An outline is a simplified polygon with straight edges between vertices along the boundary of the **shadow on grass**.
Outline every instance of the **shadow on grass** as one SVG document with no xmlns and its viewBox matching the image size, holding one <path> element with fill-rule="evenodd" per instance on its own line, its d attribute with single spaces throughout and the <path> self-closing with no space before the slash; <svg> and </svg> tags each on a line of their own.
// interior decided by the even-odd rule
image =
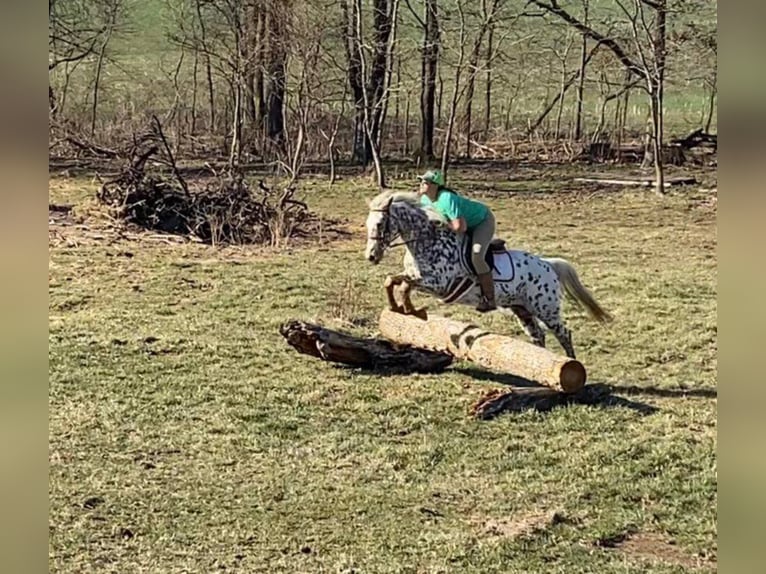
<svg viewBox="0 0 766 574">
<path fill-rule="evenodd" d="M 643 395 L 664 398 L 717 398 L 717 389 L 707 388 L 687 388 L 683 387 L 673 388 L 663 388 L 648 386 L 639 386 L 607 385 L 615 392 L 627 395 Z M 449 369 L 455 372 L 469 376 L 474 379 L 493 382 L 512 387 L 541 387 L 541 385 L 533 381 L 513 375 L 492 372 L 470 366 L 460 366 Z"/>
<path fill-rule="evenodd" d="M 658 407 L 620 395 L 637 396 L 641 395 L 668 398 L 686 398 L 690 397 L 709 398 L 717 398 L 717 391 L 713 389 L 665 389 L 652 387 L 622 386 L 598 382 L 590 382 L 578 392 L 569 394 L 541 385 L 533 381 L 512 375 L 495 373 L 469 366 L 461 366 L 450 369 L 479 381 L 489 381 L 507 386 L 508 390 L 494 390 L 489 392 L 473 407 L 472 412 L 477 418 L 488 419 L 502 412 L 522 412 L 528 410 L 546 412 L 558 407 L 579 404 L 610 408 L 616 407 L 630 409 L 642 415 L 649 415 L 660 411 Z"/>
</svg>

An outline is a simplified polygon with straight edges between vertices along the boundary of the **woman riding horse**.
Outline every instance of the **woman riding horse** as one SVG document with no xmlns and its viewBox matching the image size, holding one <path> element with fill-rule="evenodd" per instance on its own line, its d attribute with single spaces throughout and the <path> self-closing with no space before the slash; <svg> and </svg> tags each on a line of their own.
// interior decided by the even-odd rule
<svg viewBox="0 0 766 574">
<path fill-rule="evenodd" d="M 447 219 L 452 230 L 459 233 L 469 233 L 472 243 L 471 250 L 472 262 L 477 274 L 482 293 L 482 298 L 477 307 L 477 311 L 484 312 L 496 309 L 494 283 L 491 270 L 485 260 L 487 251 L 495 232 L 495 219 L 491 210 L 482 203 L 459 195 L 446 187 L 442 173 L 437 170 L 430 170 L 418 178 L 421 182 L 419 190 L 422 205 L 431 206 Z"/>
</svg>

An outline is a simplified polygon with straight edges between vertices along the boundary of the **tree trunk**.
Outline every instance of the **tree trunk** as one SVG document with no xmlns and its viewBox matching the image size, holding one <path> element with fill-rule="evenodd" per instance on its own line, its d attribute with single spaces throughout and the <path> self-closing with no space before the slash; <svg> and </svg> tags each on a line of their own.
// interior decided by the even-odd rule
<svg viewBox="0 0 766 574">
<path fill-rule="evenodd" d="M 493 54 L 493 46 L 495 23 L 494 17 L 490 23 L 488 35 L 488 42 L 485 60 L 486 70 L 485 114 L 484 123 L 484 131 L 483 138 L 486 142 L 489 136 L 491 119 L 491 104 L 492 78 L 491 69 Z"/>
<path fill-rule="evenodd" d="M 562 67 L 561 78 L 561 88 L 558 99 L 558 109 L 555 126 L 555 134 L 554 139 L 558 142 L 561 132 L 561 124 L 565 98 L 565 94 L 567 89 L 565 86 L 567 78 L 566 77 L 566 64 L 564 63 Z"/>
<path fill-rule="evenodd" d="M 656 182 L 655 192 L 659 195 L 665 195 L 664 180 L 664 171 L 662 147 L 664 127 L 663 122 L 664 83 L 666 54 L 666 30 L 667 0 L 658 0 L 656 11 L 656 32 L 654 40 L 654 60 L 656 71 L 651 92 L 652 112 L 654 143 L 654 162 Z"/>
<path fill-rule="evenodd" d="M 229 163 L 229 168 L 232 169 L 239 165 L 241 154 L 242 101 L 242 95 L 241 80 L 238 73 L 233 80 L 234 104 L 232 124 L 232 139 L 230 148 Z"/>
<path fill-rule="evenodd" d="M 655 179 L 655 192 L 659 195 L 665 195 L 664 178 L 664 169 L 662 149 L 662 102 L 661 87 L 657 86 L 651 95 L 651 107 L 654 163 Z"/>
<path fill-rule="evenodd" d="M 582 113 L 584 98 L 584 87 L 586 72 L 586 68 L 588 63 L 587 52 L 587 35 L 582 33 L 582 40 L 581 59 L 578 80 L 577 99 L 574 136 L 574 141 L 580 141 L 582 134 Z M 584 0 L 584 17 L 583 21 L 586 26 L 590 23 L 588 21 L 589 7 L 589 0 Z"/>
<path fill-rule="evenodd" d="M 507 103 L 505 112 L 504 127 L 504 131 L 507 133 L 510 129 L 512 113 L 512 106 L 514 101 L 513 96 L 509 94 L 507 98 Z"/>
<path fill-rule="evenodd" d="M 362 67 L 361 60 L 361 55 L 357 30 L 358 13 L 360 9 L 360 0 L 352 0 L 349 7 L 349 0 L 342 0 L 341 4 L 344 20 L 344 43 L 346 55 L 348 80 L 354 104 L 354 118 L 352 152 L 352 160 L 363 165 L 367 165 L 367 158 L 365 152 L 365 137 L 364 120 L 365 122 Z"/>
<path fill-rule="evenodd" d="M 212 67 L 210 53 L 207 46 L 206 35 L 205 20 L 202 14 L 202 0 L 197 0 L 195 4 L 198 21 L 200 28 L 201 42 L 205 57 L 206 75 L 208 87 L 208 98 L 209 104 L 210 124 L 209 128 L 211 132 L 215 131 L 216 116 L 215 111 L 215 95 L 212 74 Z"/>
<path fill-rule="evenodd" d="M 625 128 L 627 120 L 627 114 L 630 98 L 630 86 L 632 73 L 628 70 L 625 71 L 625 89 L 622 104 L 620 107 L 620 115 L 618 119 L 617 132 L 618 136 L 617 153 L 617 161 L 621 161 L 621 148 L 625 138 Z"/>
<path fill-rule="evenodd" d="M 257 60 L 254 71 L 254 82 L 255 116 L 255 125 L 262 141 L 265 133 L 267 101 L 265 93 L 264 68 L 266 64 L 266 54 L 268 28 L 267 30 L 268 13 L 266 8 L 260 3 L 257 15 L 256 39 L 257 45 L 256 55 Z M 263 140 L 260 147 L 263 147 Z"/>
<path fill-rule="evenodd" d="M 258 51 L 258 4 L 257 0 L 248 0 L 245 10 L 245 29 L 244 52 L 245 60 L 244 64 L 245 86 L 245 103 L 244 108 L 248 126 L 248 131 L 252 133 L 255 129 L 257 118 L 257 104 L 255 88 L 255 71 L 260 63 L 257 59 Z"/>
<path fill-rule="evenodd" d="M 466 135 L 466 143 L 465 156 L 471 158 L 472 116 L 472 109 L 476 78 L 478 71 L 478 63 L 485 34 L 491 25 L 494 19 L 498 0 L 493 0 L 489 13 L 487 10 L 487 0 L 482 0 L 482 6 L 484 21 L 480 28 L 469 57 L 468 68 L 468 77 L 467 81 L 463 119 L 463 130 Z"/>
<path fill-rule="evenodd" d="M 435 120 L 435 125 L 441 124 L 443 118 L 442 113 L 443 108 L 442 106 L 443 102 L 444 82 L 442 72 L 442 67 L 438 67 L 438 72 L 439 94 L 437 105 L 437 112 Z"/>
<path fill-rule="evenodd" d="M 520 340 L 486 331 L 475 325 L 432 315 L 425 320 L 384 309 L 379 318 L 379 331 L 386 338 L 396 343 L 450 354 L 461 360 L 469 360 L 489 369 L 506 373 L 545 385 L 566 392 L 575 392 L 582 388 L 586 381 L 586 370 L 579 361 L 558 355 L 546 349 Z"/>
<path fill-rule="evenodd" d="M 409 154 L 409 140 L 410 136 L 409 131 L 409 121 L 410 105 L 409 94 L 407 94 L 405 101 L 404 124 L 403 141 L 404 139 L 404 154 L 407 155 Z"/>
<path fill-rule="evenodd" d="M 104 64 L 107 46 L 110 40 L 116 21 L 117 11 L 113 6 L 113 11 L 108 22 L 106 32 L 99 51 L 98 56 L 93 92 L 93 97 L 90 135 L 92 139 L 95 134 L 96 120 L 100 86 L 100 82 Z"/>
<path fill-rule="evenodd" d="M 400 136 L 400 116 L 401 94 L 401 56 L 397 57 L 396 72 L 396 87 L 394 91 L 396 95 L 395 99 L 394 120 L 395 132 L 394 136 L 397 140 Z"/>
<path fill-rule="evenodd" d="M 192 87 L 191 116 L 190 135 L 192 152 L 195 150 L 195 140 L 197 120 L 197 104 L 198 80 L 199 50 L 195 48 L 194 53 L 194 59 L 192 75 L 193 84 Z"/>
<path fill-rule="evenodd" d="M 434 156 L 433 138 L 435 125 L 434 116 L 435 95 L 439 52 L 439 29 L 436 0 L 425 0 L 425 26 L 422 53 L 421 80 L 421 135 L 420 156 L 425 161 L 431 161 Z"/>
<path fill-rule="evenodd" d="M 393 76 L 394 54 L 394 49 L 396 40 L 399 0 L 392 0 L 387 16 L 390 28 L 385 44 L 384 77 L 384 85 L 381 100 L 378 104 L 379 110 L 378 130 L 376 143 L 379 154 L 383 146 L 383 137 L 385 122 L 387 115 L 389 103 L 391 95 L 391 85 Z"/>
<path fill-rule="evenodd" d="M 705 124 L 705 133 L 710 133 L 710 131 L 714 114 L 716 95 L 716 90 L 715 83 L 711 83 L 709 100 L 707 114 L 707 118 Z"/>
<path fill-rule="evenodd" d="M 284 145 L 284 110 L 287 48 L 285 44 L 287 40 L 287 7 L 282 3 L 271 3 L 270 8 L 268 34 L 268 47 L 269 51 L 268 64 L 267 128 L 267 135 L 272 144 L 281 150 Z"/>
<path fill-rule="evenodd" d="M 466 24 L 462 1 L 458 0 L 457 8 L 460 18 L 459 57 L 455 70 L 454 84 L 452 94 L 450 106 L 449 118 L 445 135 L 445 139 L 442 150 L 441 167 L 442 174 L 446 177 L 452 137 L 457 109 L 458 97 L 461 76 L 464 63 L 464 48 L 466 37 Z"/>
<path fill-rule="evenodd" d="M 387 100 L 386 87 L 386 78 L 389 74 L 390 61 L 389 54 L 391 47 L 389 43 L 394 27 L 395 11 L 399 0 L 373 0 L 373 43 L 374 49 L 367 91 L 367 104 L 369 108 L 368 115 L 370 122 L 368 129 L 368 137 L 366 143 L 366 157 L 375 160 L 374 155 L 379 155 L 380 149 L 380 136 L 384 114 L 384 108 Z"/>
</svg>

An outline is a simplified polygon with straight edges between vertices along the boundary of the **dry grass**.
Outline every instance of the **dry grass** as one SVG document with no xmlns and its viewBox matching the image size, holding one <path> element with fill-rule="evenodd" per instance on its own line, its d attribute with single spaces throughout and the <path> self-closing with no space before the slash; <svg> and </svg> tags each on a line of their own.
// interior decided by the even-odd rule
<svg viewBox="0 0 766 574">
<path fill-rule="evenodd" d="M 570 173 L 524 169 L 512 174 L 514 191 L 492 194 L 501 234 L 511 245 L 573 260 L 585 283 L 617 320 L 609 329 L 589 321 L 579 309 L 565 308 L 579 355 L 593 381 L 611 384 L 622 401 L 504 414 L 490 421 L 476 421 L 466 413 L 479 396 L 504 383 L 503 377 L 458 363 L 442 374 L 378 377 L 341 368 L 297 354 L 281 338 L 277 327 L 289 318 L 349 321 L 357 331 L 371 334 L 383 299 L 382 278 L 400 267 L 400 249 L 376 268 L 362 261 L 364 197 L 373 194 L 364 182 L 350 181 L 329 191 L 319 181 L 303 186 L 310 206 L 321 213 L 350 219 L 352 235 L 331 245 L 311 243 L 285 250 L 215 249 L 204 245 L 141 241 L 127 236 L 77 241 L 78 228 L 61 228 L 66 240 L 51 241 L 49 272 L 50 446 L 50 568 L 62 572 L 167 572 L 232 570 L 246 572 L 704 572 L 717 553 L 716 474 L 716 211 L 707 191 L 677 190 L 663 200 L 638 190 L 569 189 Z M 619 552 L 593 543 L 630 531 L 652 533 L 673 540 L 684 561 L 660 552 Z M 52 181 L 51 203 L 73 203 L 87 225 L 96 226 L 86 207 L 95 186 L 86 181 Z M 417 296 L 435 312 L 476 321 L 493 330 L 523 337 L 520 326 L 501 314 L 479 317 L 469 309 L 444 307 Z M 542 519 L 516 533 L 511 523 L 555 509 L 564 520 Z M 487 173 L 454 173 L 456 181 L 480 183 Z"/>
</svg>

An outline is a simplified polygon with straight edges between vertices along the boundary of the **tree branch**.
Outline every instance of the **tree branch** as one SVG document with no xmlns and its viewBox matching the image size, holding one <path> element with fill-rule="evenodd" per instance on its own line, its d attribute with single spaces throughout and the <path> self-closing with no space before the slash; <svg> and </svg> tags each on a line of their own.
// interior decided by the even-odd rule
<svg viewBox="0 0 766 574">
<path fill-rule="evenodd" d="M 583 23 L 559 6 L 557 0 L 550 0 L 550 4 L 539 0 L 529 0 L 534 4 L 559 17 L 574 27 L 583 34 L 602 44 L 611 50 L 622 64 L 630 71 L 645 78 L 649 72 L 633 61 L 617 40 L 605 36 Z"/>
</svg>

